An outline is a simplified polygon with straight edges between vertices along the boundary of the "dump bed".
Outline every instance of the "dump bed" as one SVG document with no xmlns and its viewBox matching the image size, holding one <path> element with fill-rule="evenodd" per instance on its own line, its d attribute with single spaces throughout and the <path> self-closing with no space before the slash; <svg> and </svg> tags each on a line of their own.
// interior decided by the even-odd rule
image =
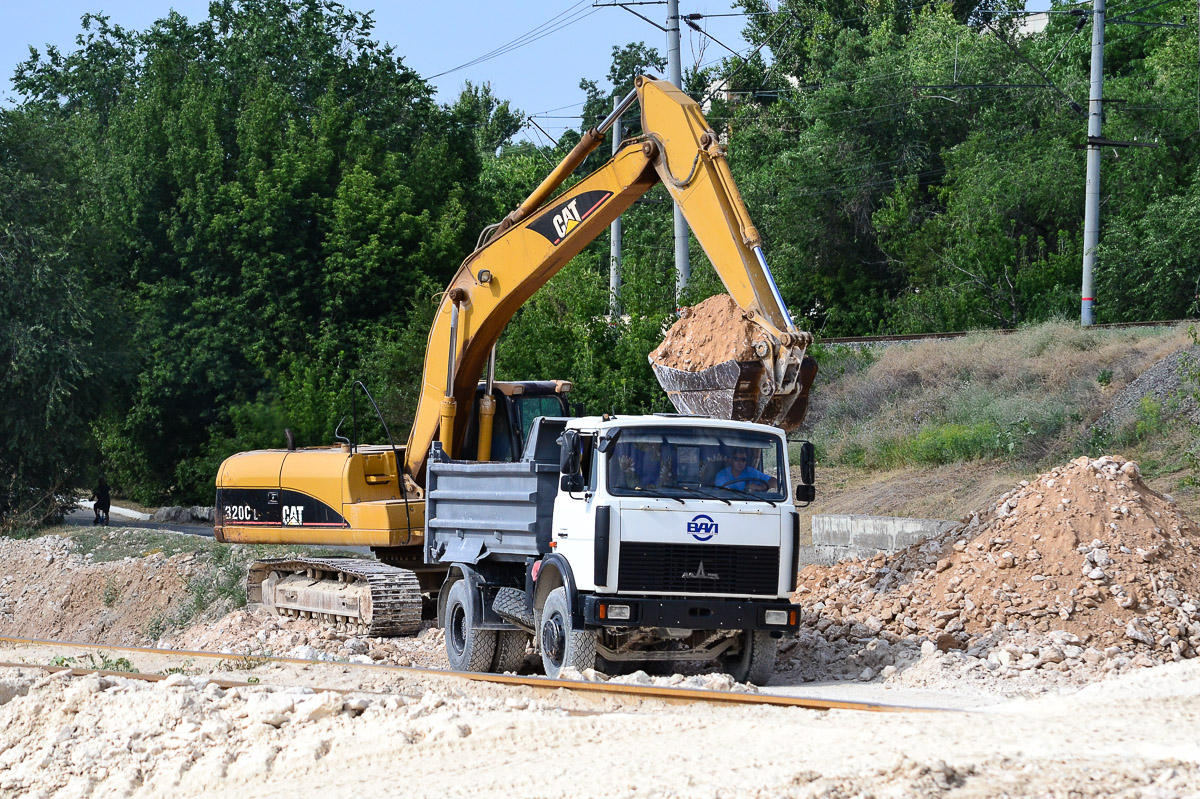
<svg viewBox="0 0 1200 799">
<path fill-rule="evenodd" d="M 522 563 L 526 557 L 538 557 L 550 553 L 553 509 L 559 480 L 557 439 L 565 425 L 565 419 L 538 418 L 532 427 L 523 459 L 517 462 L 481 462 L 447 460 L 431 457 L 427 466 L 425 563 L 477 563 L 484 559 Z"/>
</svg>

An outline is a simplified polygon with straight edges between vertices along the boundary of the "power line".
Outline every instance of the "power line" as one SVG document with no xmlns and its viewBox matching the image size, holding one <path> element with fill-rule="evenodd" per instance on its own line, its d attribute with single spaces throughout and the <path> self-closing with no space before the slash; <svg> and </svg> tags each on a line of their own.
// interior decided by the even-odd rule
<svg viewBox="0 0 1200 799">
<path fill-rule="evenodd" d="M 501 56 L 532 43 L 561 30 L 595 13 L 595 9 L 581 9 L 589 0 L 581 0 L 533 29 L 487 53 L 453 68 L 431 76 L 427 79 L 432 80 Z"/>
</svg>

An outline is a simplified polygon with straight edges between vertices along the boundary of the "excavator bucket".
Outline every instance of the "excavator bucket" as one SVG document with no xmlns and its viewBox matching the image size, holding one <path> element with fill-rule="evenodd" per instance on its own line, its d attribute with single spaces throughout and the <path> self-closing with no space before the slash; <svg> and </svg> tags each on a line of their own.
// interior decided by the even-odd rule
<svg viewBox="0 0 1200 799">
<path fill-rule="evenodd" d="M 772 373 L 761 360 L 739 361 L 731 360 L 697 371 L 686 371 L 658 364 L 651 364 L 656 378 L 679 413 L 725 419 L 766 423 L 790 432 L 799 427 L 806 415 L 809 389 L 817 371 L 816 360 L 804 355 L 798 362 L 799 376 L 794 389 L 786 393 L 776 393 Z"/>
<path fill-rule="evenodd" d="M 649 359 L 657 380 L 679 413 L 770 424 L 791 432 L 800 426 L 807 411 L 809 390 L 817 372 L 816 361 L 806 355 L 810 334 L 776 335 L 727 295 L 717 295 L 683 311 Z"/>
</svg>

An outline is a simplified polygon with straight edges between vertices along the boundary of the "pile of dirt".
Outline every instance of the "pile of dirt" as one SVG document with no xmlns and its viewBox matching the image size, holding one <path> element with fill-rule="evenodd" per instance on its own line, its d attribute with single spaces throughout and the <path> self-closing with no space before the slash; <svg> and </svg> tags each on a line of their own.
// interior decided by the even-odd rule
<svg viewBox="0 0 1200 799">
<path fill-rule="evenodd" d="M 330 662 L 372 663 L 385 665 L 448 669 L 442 630 L 427 620 L 418 636 L 397 638 L 360 637 L 329 629 L 319 621 L 276 615 L 261 606 L 252 608 L 232 611 L 219 620 L 195 624 L 187 629 L 160 639 L 158 647 L 240 655 L 270 655 Z"/>
<path fill-rule="evenodd" d="M 1196 561 L 1200 543 L 1196 525 L 1178 512 L 1172 500 L 1146 487 L 1135 462 L 1108 456 L 1093 460 L 1082 457 L 1016 487 L 981 512 L 970 516 L 958 530 L 890 555 L 844 562 L 832 567 L 811 566 L 802 571 L 794 599 L 806 608 L 797 651 L 830 648 L 869 641 L 873 647 L 893 650 L 863 669 L 885 664 L 904 666 L 922 654 L 958 652 L 981 667 L 1004 673 L 1040 669 L 1068 672 L 1152 665 L 1195 656 L 1200 648 L 1200 573 Z"/>
<path fill-rule="evenodd" d="M 67 671 L 47 678 L 38 670 L 0 668 L 0 792 L 5 795 L 66 796 L 178 796 L 184 783 L 190 796 L 225 787 L 229 781 L 255 783 L 272 772 L 294 776 L 329 756 L 335 761 L 352 751 L 358 734 L 386 735 L 408 747 L 430 747 L 466 739 L 483 719 L 559 715 L 563 712 L 540 700 L 446 695 L 418 687 L 413 694 L 314 692 L 313 688 L 253 686 L 223 689 L 207 677 L 173 674 L 157 684 L 94 674 L 73 679 Z"/>
<path fill-rule="evenodd" d="M 187 585 L 197 565 L 195 556 L 188 553 L 165 558 L 161 553 L 96 564 L 91 554 L 79 554 L 73 540 L 55 535 L 29 540 L 0 538 L 0 635 L 136 645 L 151 642 L 155 620 L 173 616 L 178 606 L 189 599 Z M 116 529 L 107 535 L 123 535 Z"/>
<path fill-rule="evenodd" d="M 768 341 L 768 336 L 762 329 L 749 320 L 730 295 L 720 294 L 709 298 L 695 306 L 683 309 L 679 320 L 671 327 L 663 341 L 650 355 L 650 363 L 684 371 L 700 371 L 727 361 L 749 361 L 758 359 L 753 349 L 755 344 Z"/>
</svg>

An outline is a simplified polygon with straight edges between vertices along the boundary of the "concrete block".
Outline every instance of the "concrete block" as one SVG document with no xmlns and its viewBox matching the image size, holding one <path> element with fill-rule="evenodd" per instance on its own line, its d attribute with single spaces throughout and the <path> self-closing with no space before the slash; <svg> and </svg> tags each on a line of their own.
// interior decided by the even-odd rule
<svg viewBox="0 0 1200 799">
<path fill-rule="evenodd" d="M 847 558 L 867 558 L 881 552 L 889 554 L 929 538 L 942 535 L 961 525 L 957 521 L 845 514 L 812 515 L 811 547 L 802 548 L 800 559 L 802 565 L 814 563 L 831 564 Z"/>
</svg>

